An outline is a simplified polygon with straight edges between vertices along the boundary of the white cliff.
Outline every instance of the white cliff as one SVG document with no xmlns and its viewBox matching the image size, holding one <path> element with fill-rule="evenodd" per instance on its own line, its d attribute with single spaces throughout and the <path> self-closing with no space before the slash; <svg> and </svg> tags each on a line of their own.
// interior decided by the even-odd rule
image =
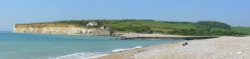
<svg viewBox="0 0 250 59">
<path fill-rule="evenodd" d="M 97 31 L 99 32 L 101 32 L 96 29 L 98 28 L 87 28 L 79 26 L 72 25 L 68 24 L 16 24 L 13 29 L 13 32 L 16 33 L 33 33 L 48 34 L 81 34 L 88 33 L 92 33 Z"/>
</svg>

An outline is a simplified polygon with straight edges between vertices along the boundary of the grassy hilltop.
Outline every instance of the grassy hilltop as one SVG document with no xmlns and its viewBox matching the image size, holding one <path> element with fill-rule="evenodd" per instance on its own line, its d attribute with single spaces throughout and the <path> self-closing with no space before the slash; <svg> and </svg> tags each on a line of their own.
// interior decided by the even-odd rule
<svg viewBox="0 0 250 59">
<path fill-rule="evenodd" d="M 128 32 L 145 33 L 157 33 L 168 34 L 185 35 L 197 35 L 201 36 L 226 35 L 245 35 L 250 34 L 250 28 L 242 27 L 232 27 L 229 25 L 225 23 L 214 21 L 208 21 L 190 22 L 175 22 L 163 21 L 145 20 L 126 19 L 125 19 L 123 20 L 69 20 L 53 22 L 48 22 L 51 23 L 58 23 L 71 24 L 79 26 L 85 26 L 88 22 L 93 21 L 97 22 L 99 25 L 100 26 L 107 26 L 112 29 L 109 30 L 111 31 Z"/>
<path fill-rule="evenodd" d="M 232 27 L 232 30 L 238 32 L 250 34 L 250 27 Z"/>
</svg>

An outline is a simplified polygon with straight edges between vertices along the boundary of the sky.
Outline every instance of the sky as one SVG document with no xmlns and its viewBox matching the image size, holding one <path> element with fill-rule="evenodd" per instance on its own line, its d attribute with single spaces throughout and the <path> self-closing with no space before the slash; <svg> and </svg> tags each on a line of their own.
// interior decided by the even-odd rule
<svg viewBox="0 0 250 59">
<path fill-rule="evenodd" d="M 74 19 L 72 20 L 89 19 L 153 19 L 163 21 L 187 21 L 194 22 L 203 20 L 216 21 L 221 21 L 229 24 L 233 26 L 250 26 L 250 0 L 0 0 L 0 31 L 11 31 L 14 24 L 28 23 L 37 22 L 47 22 L 54 21 L 67 20 Z"/>
</svg>

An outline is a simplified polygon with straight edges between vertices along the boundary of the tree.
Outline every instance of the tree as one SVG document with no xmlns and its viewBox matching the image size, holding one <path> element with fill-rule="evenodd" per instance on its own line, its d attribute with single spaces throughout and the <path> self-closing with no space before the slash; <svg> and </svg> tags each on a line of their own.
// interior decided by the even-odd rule
<svg viewBox="0 0 250 59">
<path fill-rule="evenodd" d="M 227 29 L 231 29 L 231 26 L 225 23 L 214 21 L 201 21 L 197 22 L 198 27 L 203 28 L 210 30 L 210 29 L 215 28 Z"/>
</svg>

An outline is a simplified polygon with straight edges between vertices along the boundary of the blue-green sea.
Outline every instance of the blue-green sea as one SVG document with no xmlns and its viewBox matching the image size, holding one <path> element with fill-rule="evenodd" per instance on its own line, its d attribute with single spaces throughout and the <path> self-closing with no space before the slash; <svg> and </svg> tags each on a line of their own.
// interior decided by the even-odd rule
<svg viewBox="0 0 250 59">
<path fill-rule="evenodd" d="M 6 32 L 0 32 L 0 59 L 88 59 L 88 57 L 95 56 L 97 55 L 110 53 L 113 51 L 111 50 L 120 49 L 131 48 L 140 46 L 144 47 L 147 46 L 160 44 L 165 43 L 171 43 L 180 41 L 184 41 L 180 39 L 176 40 L 170 40 L 172 39 L 166 40 L 114 40 L 118 38 L 119 37 L 105 36 L 100 36 L 80 35 L 59 35 L 39 34 L 25 34 Z"/>
</svg>

